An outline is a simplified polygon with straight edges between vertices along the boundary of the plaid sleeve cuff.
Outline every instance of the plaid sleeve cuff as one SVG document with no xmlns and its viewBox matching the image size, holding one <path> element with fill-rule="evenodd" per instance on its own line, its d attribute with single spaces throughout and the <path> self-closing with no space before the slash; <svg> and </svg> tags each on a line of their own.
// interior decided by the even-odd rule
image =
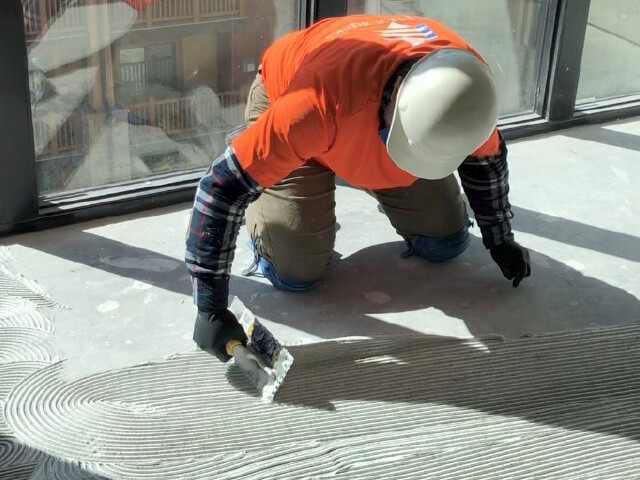
<svg viewBox="0 0 640 480">
<path fill-rule="evenodd" d="M 210 278 L 204 277 L 192 277 L 193 297 L 194 304 L 200 309 L 208 311 L 227 308 L 229 303 L 228 301 L 229 293 L 229 278 Z"/>
<path fill-rule="evenodd" d="M 481 231 L 483 243 L 486 249 L 490 249 L 515 238 L 511 229 L 511 225 L 509 220 L 504 221 L 496 224 L 486 225 L 485 226 L 479 225 Z"/>
</svg>

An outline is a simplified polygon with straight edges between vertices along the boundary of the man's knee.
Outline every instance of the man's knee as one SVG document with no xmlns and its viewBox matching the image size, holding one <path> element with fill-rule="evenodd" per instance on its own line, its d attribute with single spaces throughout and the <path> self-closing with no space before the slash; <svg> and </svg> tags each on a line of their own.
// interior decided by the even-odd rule
<svg viewBox="0 0 640 480">
<path fill-rule="evenodd" d="M 324 274 L 330 262 L 330 256 L 322 255 L 313 255 L 292 257 L 288 257 L 284 265 L 280 265 L 257 252 L 252 242 L 251 246 L 254 250 L 254 262 L 252 266 L 246 273 L 248 275 L 259 269 L 264 277 L 270 281 L 273 286 L 281 290 L 290 291 L 304 291 L 310 289 Z"/>
<path fill-rule="evenodd" d="M 287 275 L 282 274 L 273 263 L 261 257 L 258 261 L 258 265 L 263 275 L 271 282 L 273 286 L 281 290 L 290 291 L 305 291 L 311 288 L 321 276 L 321 274 L 319 274 L 313 278 L 302 279 Z"/>
<path fill-rule="evenodd" d="M 472 222 L 468 222 L 457 232 L 453 234 L 442 236 L 429 236 L 415 235 L 410 238 L 406 239 L 409 248 L 408 255 L 415 254 L 433 261 L 440 262 L 444 262 L 452 259 L 463 253 L 467 248 L 470 242 L 470 235 L 468 229 Z"/>
</svg>

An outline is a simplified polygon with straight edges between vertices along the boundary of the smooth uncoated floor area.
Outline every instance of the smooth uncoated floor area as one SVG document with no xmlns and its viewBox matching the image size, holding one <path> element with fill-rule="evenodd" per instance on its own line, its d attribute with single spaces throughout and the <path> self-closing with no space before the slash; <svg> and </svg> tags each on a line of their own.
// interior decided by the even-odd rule
<svg viewBox="0 0 640 480">
<path fill-rule="evenodd" d="M 241 230 L 230 289 L 286 343 L 297 344 L 339 337 L 425 333 L 444 336 L 475 337 L 496 334 L 510 338 L 640 321 L 640 187 L 640 120 L 634 119 L 605 124 L 584 126 L 510 142 L 511 201 L 515 216 L 512 222 L 517 241 L 531 249 L 532 276 L 515 289 L 502 275 L 482 245 L 477 227 L 469 250 L 452 262 L 440 264 L 413 257 L 401 258 L 405 246 L 371 197 L 361 190 L 339 185 L 336 192 L 338 229 L 334 260 L 325 278 L 311 291 L 300 293 L 277 292 L 264 278 L 241 276 L 240 272 L 252 262 L 245 229 Z M 190 299 L 190 282 L 182 260 L 190 204 L 181 204 L 167 208 L 73 225 L 40 232 L 6 237 L 1 240 L 17 261 L 18 271 L 42 285 L 54 300 L 69 307 L 54 312 L 55 332 L 50 343 L 74 377 L 155 360 L 194 349 L 191 334 L 196 311 Z"/>
</svg>

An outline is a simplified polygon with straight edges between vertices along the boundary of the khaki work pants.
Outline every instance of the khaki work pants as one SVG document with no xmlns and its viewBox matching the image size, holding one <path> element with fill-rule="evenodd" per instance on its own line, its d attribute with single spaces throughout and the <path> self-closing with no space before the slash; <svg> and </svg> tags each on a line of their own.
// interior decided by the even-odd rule
<svg viewBox="0 0 640 480">
<path fill-rule="evenodd" d="M 328 168 L 310 158 L 306 163 L 270 188 L 266 189 L 257 200 L 249 205 L 246 212 L 246 224 L 257 253 L 272 263 L 281 276 L 304 281 L 315 280 L 322 276 L 331 260 L 336 236 L 335 199 L 335 174 Z M 432 236 L 441 236 L 453 234 L 461 230 L 468 221 L 466 209 L 457 180 L 451 175 L 443 180 L 430 180 L 420 179 L 410 186 L 372 191 L 398 234 L 407 240 L 415 235 Z M 250 89 L 245 114 L 245 122 L 251 125 L 269 106 L 269 100 L 259 72 Z"/>
</svg>

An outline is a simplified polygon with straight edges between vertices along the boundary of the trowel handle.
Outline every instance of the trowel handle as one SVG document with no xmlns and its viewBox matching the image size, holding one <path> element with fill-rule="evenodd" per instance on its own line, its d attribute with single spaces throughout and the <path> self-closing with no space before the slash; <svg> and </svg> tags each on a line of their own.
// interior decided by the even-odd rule
<svg viewBox="0 0 640 480">
<path fill-rule="evenodd" d="M 226 353 L 230 356 L 234 356 L 233 351 L 234 347 L 241 346 L 242 346 L 242 342 L 238 340 L 232 339 L 227 342 L 225 346 Z"/>
</svg>

